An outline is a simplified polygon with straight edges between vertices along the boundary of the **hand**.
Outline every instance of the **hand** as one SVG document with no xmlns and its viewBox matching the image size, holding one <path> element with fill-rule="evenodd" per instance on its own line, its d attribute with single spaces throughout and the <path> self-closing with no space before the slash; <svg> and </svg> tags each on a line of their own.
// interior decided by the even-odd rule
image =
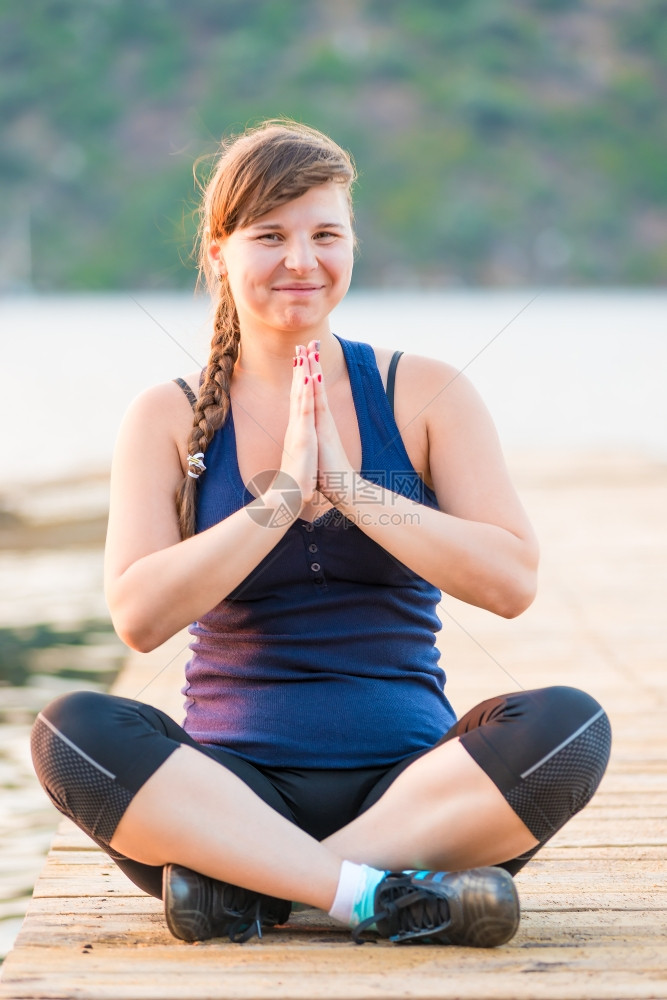
<svg viewBox="0 0 667 1000">
<path fill-rule="evenodd" d="M 290 399 L 289 421 L 285 435 L 281 463 L 281 470 L 293 478 L 299 486 L 304 504 L 312 501 L 317 487 L 317 473 L 318 447 L 314 413 L 313 380 L 308 353 L 302 345 L 297 345 L 295 354 Z M 315 341 L 308 346 L 314 348 Z"/>
<path fill-rule="evenodd" d="M 318 491 L 335 505 L 341 501 L 342 497 L 351 491 L 355 474 L 343 445 L 332 413 L 329 407 L 324 379 L 320 366 L 316 342 L 310 342 L 307 350 L 312 378 L 312 386 L 314 398 L 314 414 L 318 448 L 317 485 Z"/>
</svg>

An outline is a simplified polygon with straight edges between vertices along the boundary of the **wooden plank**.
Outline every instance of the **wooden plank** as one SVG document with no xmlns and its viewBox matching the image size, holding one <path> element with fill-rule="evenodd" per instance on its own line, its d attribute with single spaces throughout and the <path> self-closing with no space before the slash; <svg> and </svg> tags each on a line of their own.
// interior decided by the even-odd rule
<svg viewBox="0 0 667 1000">
<path fill-rule="evenodd" d="M 309 952 L 283 945 L 272 949 L 264 944 L 244 946 L 206 944 L 196 949 L 196 967 L 182 955 L 193 948 L 124 946 L 121 993 L 117 947 L 54 949 L 41 957 L 50 971 L 45 985 L 38 964 L 15 972 L 13 998 L 94 998 L 98 1000 L 118 1000 L 119 996 L 144 1000 L 182 1000 L 184 996 L 202 998 L 295 1000 L 369 998 L 425 998 L 447 997 L 516 1000 L 521 997 L 581 1000 L 588 997 L 613 1000 L 664 996 L 667 983 L 664 973 L 664 957 L 653 947 L 642 947 L 633 942 L 634 964 L 629 968 L 618 962 L 618 949 L 598 952 L 593 960 L 583 948 L 546 948 L 537 955 L 517 948 L 471 955 L 466 949 L 398 948 L 386 943 L 351 950 L 349 946 L 318 948 L 315 964 Z"/>
</svg>

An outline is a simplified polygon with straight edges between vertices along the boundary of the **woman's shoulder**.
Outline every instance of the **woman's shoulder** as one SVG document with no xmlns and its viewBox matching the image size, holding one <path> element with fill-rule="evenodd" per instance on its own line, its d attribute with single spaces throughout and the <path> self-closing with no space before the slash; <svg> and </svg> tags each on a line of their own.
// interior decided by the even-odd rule
<svg viewBox="0 0 667 1000">
<path fill-rule="evenodd" d="M 458 378 L 461 373 L 454 365 L 431 358 L 402 351 L 396 369 L 396 389 L 404 394 L 419 396 L 423 399 L 424 393 L 431 389 L 436 392 L 445 384 Z M 392 348 L 374 347 L 374 352 L 383 383 L 386 387 L 388 373 L 392 358 L 396 352 Z"/>
<path fill-rule="evenodd" d="M 125 412 L 120 429 L 122 437 L 131 436 L 143 442 L 148 447 L 156 446 L 160 441 L 176 443 L 179 451 L 182 451 L 193 423 L 193 414 L 192 405 L 182 387 L 172 380 L 151 385 L 139 392 L 130 403 Z M 198 392 L 199 373 L 192 373 L 182 377 L 183 381 L 195 398 Z"/>
<path fill-rule="evenodd" d="M 198 395 L 199 389 L 199 372 L 179 376 L 171 380 L 153 384 L 140 391 L 129 404 L 127 414 L 147 415 L 155 414 L 163 417 L 170 414 L 177 417 L 183 413 L 192 413 L 192 406 Z"/>
<path fill-rule="evenodd" d="M 129 468 L 136 470 L 137 462 L 151 471 L 150 477 L 154 484 L 163 477 L 172 487 L 187 470 L 187 443 L 193 424 L 193 414 L 192 407 L 181 387 L 172 380 L 151 385 L 139 392 L 130 403 L 126 410 L 117 435 L 114 462 L 118 469 Z M 183 376 L 184 381 L 194 393 L 198 388 L 198 373 Z"/>
<path fill-rule="evenodd" d="M 395 372 L 394 415 L 406 444 L 409 442 L 414 449 L 428 450 L 436 440 L 449 439 L 452 435 L 464 438 L 475 427 L 488 423 L 489 417 L 485 404 L 474 386 L 462 370 L 447 362 L 411 353 L 406 353 L 401 356 Z M 388 367 L 392 352 L 388 351 L 383 359 L 378 358 L 378 365 L 382 359 Z"/>
</svg>

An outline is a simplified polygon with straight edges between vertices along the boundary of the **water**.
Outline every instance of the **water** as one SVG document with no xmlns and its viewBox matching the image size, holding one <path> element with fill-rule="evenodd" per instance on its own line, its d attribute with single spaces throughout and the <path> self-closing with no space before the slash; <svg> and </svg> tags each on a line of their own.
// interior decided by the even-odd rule
<svg viewBox="0 0 667 1000">
<path fill-rule="evenodd" d="M 556 453 L 629 452 L 660 461 L 667 461 L 667 291 L 560 292 L 510 291 L 506 292 L 352 293 L 335 313 L 333 327 L 342 336 L 438 358 L 463 368 L 487 401 L 507 452 L 539 453 L 542 459 Z M 209 334 L 207 301 L 187 295 L 122 294 L 97 296 L 16 297 L 0 300 L 3 375 L 0 412 L 6 443 L 0 454 L 0 498 L 33 520 L 50 523 L 64 517 L 103 512 L 107 501 L 106 477 L 118 424 L 129 401 L 145 386 L 196 370 L 206 362 Z M 28 755 L 29 722 L 39 708 L 62 690 L 91 685 L 41 673 L 25 688 L 0 688 L 0 958 L 11 946 L 58 817 L 34 779 Z M 0 626 L 48 622 L 69 624 L 107 614 L 102 594 L 102 553 L 100 543 L 82 547 L 0 552 Z M 38 484 L 71 476 L 77 483 L 47 488 Z"/>
<path fill-rule="evenodd" d="M 632 450 L 663 459 L 667 456 L 667 406 L 664 381 L 667 370 L 667 291 L 536 292 L 530 290 L 498 292 L 396 293 L 352 292 L 335 313 L 333 327 L 340 335 L 443 359 L 463 368 L 487 401 L 507 450 Z M 0 454 L 0 487 L 74 473 L 83 474 L 108 467 L 118 424 L 129 401 L 146 385 L 192 371 L 205 364 L 209 337 L 206 300 L 189 295 L 137 294 L 19 298 L 0 300 L 4 386 L 0 398 L 0 427 L 11 428 L 9 444 Z"/>
<path fill-rule="evenodd" d="M 37 877 L 41 869 L 59 817 L 39 786 L 33 772 L 29 747 L 29 735 L 31 719 L 47 701 L 66 691 L 87 687 L 93 689 L 94 685 L 52 677 L 37 677 L 25 688 L 0 688 L 0 840 L 2 847 L 0 854 L 0 962 L 10 949 L 19 930 Z"/>
</svg>

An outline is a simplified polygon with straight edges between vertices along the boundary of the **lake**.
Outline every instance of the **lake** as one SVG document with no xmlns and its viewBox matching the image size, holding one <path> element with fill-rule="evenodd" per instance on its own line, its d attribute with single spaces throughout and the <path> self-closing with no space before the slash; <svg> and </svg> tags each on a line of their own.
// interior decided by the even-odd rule
<svg viewBox="0 0 667 1000">
<path fill-rule="evenodd" d="M 507 450 L 635 450 L 660 459 L 667 457 L 667 292 L 663 291 L 509 291 L 411 292 L 351 292 L 333 316 L 333 330 L 346 337 L 444 359 L 464 369 L 487 401 Z M 207 300 L 187 294 L 121 294 L 5 298 L 0 301 L 3 389 L 0 395 L 0 425 L 8 430 L 8 445 L 0 456 L 0 486 L 108 468 L 118 423 L 129 401 L 146 385 L 178 376 L 205 364 L 209 337 Z"/>
</svg>

